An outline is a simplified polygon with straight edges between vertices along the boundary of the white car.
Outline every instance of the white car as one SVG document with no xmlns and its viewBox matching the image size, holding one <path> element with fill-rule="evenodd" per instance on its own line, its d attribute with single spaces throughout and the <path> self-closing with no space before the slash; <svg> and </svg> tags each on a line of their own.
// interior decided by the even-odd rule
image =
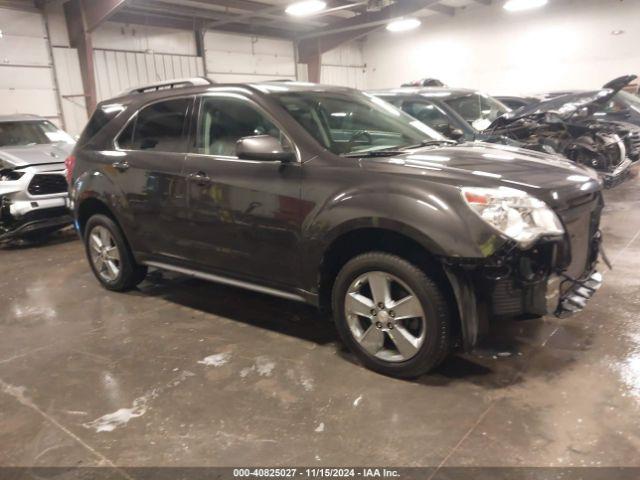
<svg viewBox="0 0 640 480">
<path fill-rule="evenodd" d="M 69 225 L 72 221 L 67 208 L 67 186 L 64 160 L 70 155 L 75 143 L 73 138 L 46 119 L 33 115 L 9 115 L 0 117 L 0 242 L 20 237 L 31 237 L 48 234 Z"/>
</svg>

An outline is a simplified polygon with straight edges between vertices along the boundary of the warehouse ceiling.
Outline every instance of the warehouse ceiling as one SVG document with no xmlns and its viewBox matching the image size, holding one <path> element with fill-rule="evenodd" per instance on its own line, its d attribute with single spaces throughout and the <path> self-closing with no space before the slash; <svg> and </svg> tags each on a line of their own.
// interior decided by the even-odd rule
<svg viewBox="0 0 640 480">
<path fill-rule="evenodd" d="M 273 36 L 285 38 L 300 39 L 318 38 L 342 32 L 359 32 L 366 33 L 385 24 L 388 20 L 405 15 L 419 16 L 440 15 L 453 16 L 459 10 L 473 6 L 491 4 L 491 0 L 329 0 L 325 10 L 312 16 L 304 17 L 294 17 L 286 14 L 285 9 L 293 0 L 126 0 L 111 17 L 111 21 L 193 29 L 211 29 L 231 31 L 247 34 Z"/>
</svg>

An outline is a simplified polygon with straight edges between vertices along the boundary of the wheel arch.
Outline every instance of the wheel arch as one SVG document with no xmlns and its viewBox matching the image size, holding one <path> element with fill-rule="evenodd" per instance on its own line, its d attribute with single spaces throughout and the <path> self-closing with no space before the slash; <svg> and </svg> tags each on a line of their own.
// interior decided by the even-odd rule
<svg viewBox="0 0 640 480">
<path fill-rule="evenodd" d="M 90 217 L 97 214 L 102 214 L 112 219 L 122 231 L 122 227 L 113 211 L 104 200 L 94 197 L 89 197 L 82 200 L 77 207 L 76 220 L 76 227 L 81 236 L 84 236 L 84 231 L 87 223 Z"/>
<path fill-rule="evenodd" d="M 428 239 L 418 239 L 416 234 L 411 235 L 410 230 L 403 229 L 399 230 L 370 225 L 357 227 L 340 233 L 334 237 L 323 254 L 318 273 L 318 302 L 321 309 L 327 312 L 331 311 L 331 294 L 336 277 L 341 268 L 351 259 L 361 254 L 374 251 L 378 251 L 396 255 L 416 265 L 432 278 L 441 287 L 454 315 L 454 321 L 452 327 L 452 334 L 457 337 L 460 332 L 460 317 L 454 289 L 451 283 L 450 279 L 438 258 L 440 251 L 436 248 L 429 248 L 434 244 Z"/>
</svg>

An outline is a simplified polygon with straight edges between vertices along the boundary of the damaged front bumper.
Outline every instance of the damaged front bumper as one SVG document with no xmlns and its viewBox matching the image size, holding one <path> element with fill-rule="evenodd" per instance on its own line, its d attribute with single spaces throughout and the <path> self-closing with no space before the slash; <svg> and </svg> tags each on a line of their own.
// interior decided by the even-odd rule
<svg viewBox="0 0 640 480">
<path fill-rule="evenodd" d="M 609 173 L 607 172 L 598 171 L 599 176 L 602 180 L 604 187 L 608 189 L 612 188 L 620 184 L 629 176 L 630 168 L 633 163 L 631 159 L 627 158 L 618 165 L 614 171 Z"/>
<path fill-rule="evenodd" d="M 597 229 L 588 242 L 588 252 L 581 254 L 574 252 L 574 262 L 562 241 L 542 241 L 530 249 L 525 251 L 512 246 L 506 248 L 491 257 L 481 260 L 443 258 L 443 267 L 451 285 L 457 304 L 461 322 L 461 345 L 465 351 L 472 351 L 481 338 L 489 333 L 493 322 L 500 319 L 527 319 L 550 315 L 564 318 L 583 310 L 602 284 L 602 275 L 595 269 L 601 254 L 601 233 Z M 574 239 L 575 246 L 581 244 Z M 576 261 L 582 266 L 577 268 Z"/>
<path fill-rule="evenodd" d="M 548 306 L 553 309 L 555 304 L 554 315 L 560 318 L 564 318 L 581 311 L 586 307 L 587 303 L 600 288 L 603 282 L 603 277 L 601 273 L 595 270 L 580 280 L 567 277 L 562 279 L 554 293 L 551 302 Z"/>
<path fill-rule="evenodd" d="M 64 227 L 72 223 L 72 216 L 66 205 L 68 195 L 66 181 L 61 163 L 57 162 L 52 164 L 33 165 L 4 171 L 6 177 L 0 183 L 0 241 L 6 241 L 40 232 L 50 232 Z"/>
</svg>

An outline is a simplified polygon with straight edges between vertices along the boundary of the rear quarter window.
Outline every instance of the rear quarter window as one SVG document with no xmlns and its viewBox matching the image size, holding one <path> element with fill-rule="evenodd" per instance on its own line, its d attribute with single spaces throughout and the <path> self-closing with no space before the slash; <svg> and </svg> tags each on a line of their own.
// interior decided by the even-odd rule
<svg viewBox="0 0 640 480">
<path fill-rule="evenodd" d="M 79 146 L 87 143 L 92 139 L 108 124 L 121 113 L 125 110 L 125 107 L 121 105 L 104 105 L 97 108 L 89 120 L 78 141 Z"/>
</svg>

